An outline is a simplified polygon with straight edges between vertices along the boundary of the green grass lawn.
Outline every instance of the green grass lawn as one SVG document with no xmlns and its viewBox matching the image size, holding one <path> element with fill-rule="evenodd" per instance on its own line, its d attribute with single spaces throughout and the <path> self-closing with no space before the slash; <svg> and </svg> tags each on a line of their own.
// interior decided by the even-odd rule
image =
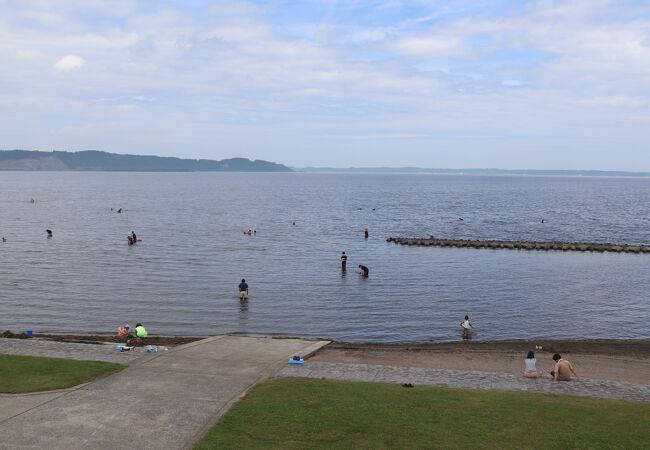
<svg viewBox="0 0 650 450">
<path fill-rule="evenodd" d="M 115 372 L 124 367 L 120 364 L 95 361 L 79 361 L 54 358 L 8 355 L 0 355 L 0 393 L 21 393 L 42 391 L 66 388 L 86 382 L 102 375 Z"/>
<path fill-rule="evenodd" d="M 398 385 L 291 378 L 277 378 L 257 386 L 228 412 L 194 449 L 395 449 L 454 448 L 463 449 L 490 448 L 545 449 L 650 448 L 650 405 L 618 401 L 527 393 L 424 387 L 404 388 Z"/>
</svg>

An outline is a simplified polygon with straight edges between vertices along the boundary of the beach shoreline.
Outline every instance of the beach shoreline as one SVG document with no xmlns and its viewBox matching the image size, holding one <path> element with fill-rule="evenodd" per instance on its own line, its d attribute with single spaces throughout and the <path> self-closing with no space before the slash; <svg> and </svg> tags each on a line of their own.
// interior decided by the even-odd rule
<svg viewBox="0 0 650 450">
<path fill-rule="evenodd" d="M 326 347 L 331 350 L 366 352 L 428 352 L 447 353 L 463 351 L 479 352 L 500 351 L 526 352 L 540 346 L 547 352 L 595 354 L 627 356 L 650 357 L 650 339 L 579 339 L 525 339 L 520 340 L 501 340 L 485 341 L 465 340 L 438 342 L 408 342 L 386 343 L 333 341 Z M 89 343 L 122 343 L 125 339 L 114 334 L 81 334 L 59 333 L 35 333 L 28 338 L 33 338 L 66 342 Z M 153 345 L 180 345 L 211 337 L 211 335 L 162 335 L 148 337 L 147 342 Z M 298 336 L 274 335 L 267 335 L 267 337 L 278 339 L 312 339 Z M 234 336 L 249 336 L 243 333 L 225 333 Z M 313 338 L 313 340 L 321 340 L 326 338 Z M 13 338 L 20 338 L 17 333 Z M 254 334 L 250 334 L 250 336 L 261 336 Z"/>
</svg>

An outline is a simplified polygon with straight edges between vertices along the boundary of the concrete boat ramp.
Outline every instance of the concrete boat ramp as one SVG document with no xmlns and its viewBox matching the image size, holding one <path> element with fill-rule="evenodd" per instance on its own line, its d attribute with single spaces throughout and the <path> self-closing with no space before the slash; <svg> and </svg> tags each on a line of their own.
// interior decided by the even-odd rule
<svg viewBox="0 0 650 450">
<path fill-rule="evenodd" d="M 122 448 L 157 449 L 178 449 L 189 448 L 242 396 L 257 383 L 275 374 L 286 365 L 289 357 L 295 355 L 306 356 L 327 345 L 329 341 L 312 341 L 296 339 L 277 339 L 264 337 L 216 336 L 174 348 L 168 351 L 150 354 L 134 361 L 125 369 L 117 374 L 74 388 L 53 392 L 29 394 L 0 394 L 0 449 L 113 449 Z"/>
</svg>

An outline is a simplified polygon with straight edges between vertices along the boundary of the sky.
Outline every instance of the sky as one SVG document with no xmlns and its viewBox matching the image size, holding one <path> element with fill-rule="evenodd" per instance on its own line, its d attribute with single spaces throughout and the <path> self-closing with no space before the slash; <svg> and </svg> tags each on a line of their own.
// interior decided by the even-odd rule
<svg viewBox="0 0 650 450">
<path fill-rule="evenodd" d="M 0 149 L 77 150 L 95 149 L 109 152 L 216 159 L 240 156 L 273 161 L 296 167 L 402 167 L 538 169 L 584 169 L 650 171 L 650 2 L 646 0 L 451 0 L 447 1 L 277 0 L 262 1 L 142 0 L 0 0 Z"/>
</svg>

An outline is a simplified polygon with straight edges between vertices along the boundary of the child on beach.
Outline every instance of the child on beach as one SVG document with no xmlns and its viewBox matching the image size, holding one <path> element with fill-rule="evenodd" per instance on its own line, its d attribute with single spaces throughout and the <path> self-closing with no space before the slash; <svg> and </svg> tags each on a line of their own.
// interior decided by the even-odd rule
<svg viewBox="0 0 650 450">
<path fill-rule="evenodd" d="M 466 338 L 470 336 L 472 332 L 472 326 L 468 316 L 467 314 L 462 322 L 460 324 L 462 330 L 462 334 L 464 338 Z"/>
<path fill-rule="evenodd" d="M 536 369 L 536 359 L 533 351 L 529 351 L 525 360 L 524 359 L 525 364 L 524 377 L 531 378 L 536 378 L 541 377 L 542 373 Z"/>
<path fill-rule="evenodd" d="M 123 337 L 125 338 L 129 336 L 130 332 L 130 327 L 127 323 L 126 325 L 118 327 L 118 335 L 119 337 Z"/>
</svg>

